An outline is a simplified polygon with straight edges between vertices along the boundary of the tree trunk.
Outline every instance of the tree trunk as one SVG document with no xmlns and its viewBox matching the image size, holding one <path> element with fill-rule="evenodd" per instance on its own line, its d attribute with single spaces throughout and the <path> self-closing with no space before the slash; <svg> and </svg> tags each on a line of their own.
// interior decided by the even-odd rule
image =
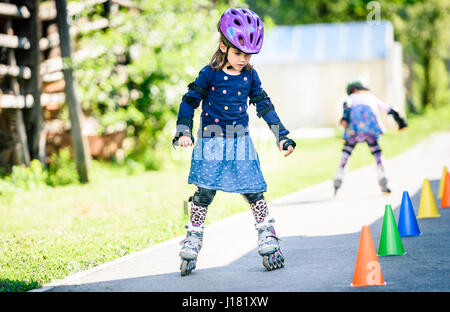
<svg viewBox="0 0 450 312">
<path fill-rule="evenodd" d="M 84 183 L 88 183 L 88 157 L 89 157 L 87 140 L 82 136 L 81 119 L 82 111 L 75 92 L 75 81 L 73 75 L 73 69 L 70 67 L 65 67 L 63 71 L 65 82 L 66 101 L 69 108 L 69 114 L 71 126 L 71 131 L 72 141 L 79 178 L 80 182 Z M 58 0 L 56 2 L 58 30 L 60 38 L 61 53 L 62 57 L 71 60 L 71 47 L 69 33 L 69 26 L 67 22 L 67 15 L 66 0 Z"/>
<path fill-rule="evenodd" d="M 423 58 L 424 80 L 424 85 L 422 93 L 422 105 L 423 109 L 426 109 L 430 104 L 434 106 L 432 99 L 433 97 L 433 93 L 431 81 L 431 63 L 432 57 L 431 53 L 432 45 L 432 41 L 428 39 L 425 43 L 425 46 Z"/>
</svg>

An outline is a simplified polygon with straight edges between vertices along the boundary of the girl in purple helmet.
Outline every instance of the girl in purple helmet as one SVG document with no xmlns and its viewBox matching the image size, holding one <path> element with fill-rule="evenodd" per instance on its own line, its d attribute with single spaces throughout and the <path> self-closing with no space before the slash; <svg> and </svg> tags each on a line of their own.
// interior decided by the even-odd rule
<svg viewBox="0 0 450 312">
<path fill-rule="evenodd" d="M 212 58 L 210 64 L 202 68 L 194 82 L 188 85 L 189 91 L 183 96 L 178 115 L 176 134 L 172 143 L 182 147 L 194 146 L 189 174 L 188 183 L 196 185 L 197 189 L 191 199 L 190 220 L 187 226 L 187 234 L 180 252 L 181 262 L 181 276 L 188 274 L 196 267 L 196 260 L 202 245 L 204 224 L 208 208 L 218 190 L 233 193 L 240 193 L 249 204 L 253 213 L 258 234 L 258 252 L 263 258 L 263 263 L 267 270 L 273 270 L 284 266 L 284 258 L 280 250 L 278 239 L 273 226 L 274 220 L 270 217 L 267 204 L 263 194 L 268 189 L 260 167 L 259 159 L 248 130 L 249 117 L 247 111 L 249 105 L 255 105 L 258 118 L 264 119 L 274 134 L 278 148 L 286 151 L 285 156 L 291 154 L 296 146 L 295 142 L 287 137 L 289 131 L 283 126 L 270 99 L 262 88 L 257 72 L 249 63 L 252 54 L 258 53 L 262 48 L 264 31 L 261 19 L 252 10 L 231 8 L 222 14 L 218 24 L 218 30 L 221 36 L 219 46 Z M 194 110 L 199 107 L 202 101 L 202 110 L 197 140 L 194 145 L 194 137 L 192 133 Z"/>
</svg>

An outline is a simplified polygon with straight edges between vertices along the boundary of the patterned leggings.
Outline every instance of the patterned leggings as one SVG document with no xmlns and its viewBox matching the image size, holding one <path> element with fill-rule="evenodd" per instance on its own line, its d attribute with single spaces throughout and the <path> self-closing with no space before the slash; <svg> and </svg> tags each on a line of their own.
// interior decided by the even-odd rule
<svg viewBox="0 0 450 312">
<path fill-rule="evenodd" d="M 261 196 L 262 198 L 253 203 L 250 203 L 250 207 L 256 222 L 262 222 L 269 214 L 267 202 L 263 196 Z M 205 222 L 206 216 L 208 209 L 208 205 L 199 205 L 193 202 L 192 201 L 190 212 L 190 220 L 193 225 L 200 225 Z"/>
<path fill-rule="evenodd" d="M 371 152 L 375 158 L 377 165 L 381 167 L 383 166 L 382 161 L 382 154 L 376 138 L 374 136 L 367 134 L 363 134 L 362 139 L 358 139 L 355 135 L 351 137 L 345 141 L 344 146 L 342 152 L 340 167 L 343 168 L 345 167 L 350 156 L 356 144 L 363 142 L 367 142 Z"/>
</svg>

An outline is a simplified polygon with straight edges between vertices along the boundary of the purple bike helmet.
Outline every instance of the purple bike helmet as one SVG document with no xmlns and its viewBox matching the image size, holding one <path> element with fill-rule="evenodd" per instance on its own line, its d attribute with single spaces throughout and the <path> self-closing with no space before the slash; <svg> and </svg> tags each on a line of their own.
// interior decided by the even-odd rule
<svg viewBox="0 0 450 312">
<path fill-rule="evenodd" d="M 219 21 L 218 28 L 220 32 L 229 42 L 232 46 L 247 54 L 255 54 L 260 52 L 263 42 L 264 31 L 262 22 L 258 15 L 251 10 L 239 8 L 238 9 L 230 8 L 223 13 Z"/>
</svg>

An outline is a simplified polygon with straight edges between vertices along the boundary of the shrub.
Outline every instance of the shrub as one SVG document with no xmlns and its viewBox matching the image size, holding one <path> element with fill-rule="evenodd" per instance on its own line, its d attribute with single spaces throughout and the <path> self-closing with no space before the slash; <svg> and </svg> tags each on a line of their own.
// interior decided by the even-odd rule
<svg viewBox="0 0 450 312">
<path fill-rule="evenodd" d="M 51 186 L 64 185 L 71 184 L 75 184 L 79 183 L 77 170 L 76 169 L 76 164 L 72 158 L 69 148 L 63 148 L 57 153 L 52 154 L 48 169 L 48 176 L 46 180 L 46 183 Z"/>
</svg>

